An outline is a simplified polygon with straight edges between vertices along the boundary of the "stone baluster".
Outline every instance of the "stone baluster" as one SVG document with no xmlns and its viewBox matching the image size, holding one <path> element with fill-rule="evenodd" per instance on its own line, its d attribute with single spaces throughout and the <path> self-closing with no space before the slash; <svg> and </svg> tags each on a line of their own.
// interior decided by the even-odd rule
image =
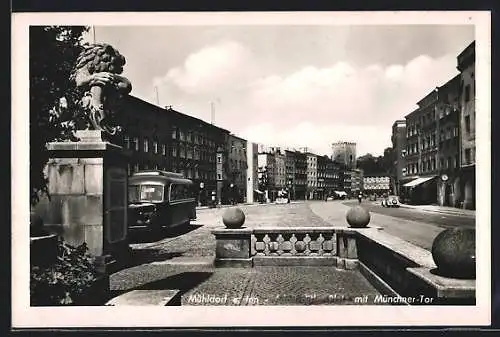
<svg viewBox="0 0 500 337">
<path fill-rule="evenodd" d="M 280 249 L 282 253 L 282 255 L 291 255 L 292 247 L 292 242 L 290 241 L 293 234 L 291 233 L 282 233 L 281 235 L 282 237 L 282 241 L 280 245 Z"/>
<path fill-rule="evenodd" d="M 255 250 L 256 254 L 254 255 L 261 256 L 266 255 L 265 252 L 266 244 L 264 241 L 265 234 L 263 233 L 256 233 L 254 234 L 255 238 Z"/>
<path fill-rule="evenodd" d="M 321 243 L 319 241 L 320 233 L 316 232 L 309 233 L 310 241 L 308 245 L 308 248 L 310 252 L 310 255 L 316 256 L 317 255 L 321 255 L 320 251 L 321 247 Z"/>
<path fill-rule="evenodd" d="M 295 243 L 295 250 L 297 255 L 302 255 L 305 253 L 307 244 L 304 241 L 306 234 L 307 233 L 295 233 L 295 236 L 297 240 Z"/>
<path fill-rule="evenodd" d="M 324 240 L 322 244 L 322 248 L 324 255 L 332 255 L 336 254 L 334 252 L 335 247 L 333 241 L 333 237 L 334 233 L 332 232 L 324 232 L 320 234 L 323 236 Z"/>
<path fill-rule="evenodd" d="M 269 253 L 266 255 L 270 255 L 274 256 L 279 255 L 278 253 L 279 245 L 278 239 L 279 233 L 277 232 L 272 232 L 267 234 L 267 235 L 269 239 L 268 245 L 267 243 Z"/>
</svg>

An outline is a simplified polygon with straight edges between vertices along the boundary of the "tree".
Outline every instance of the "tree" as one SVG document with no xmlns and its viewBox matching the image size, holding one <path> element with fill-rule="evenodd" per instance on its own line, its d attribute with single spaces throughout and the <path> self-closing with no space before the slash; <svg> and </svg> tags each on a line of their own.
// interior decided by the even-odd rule
<svg viewBox="0 0 500 337">
<path fill-rule="evenodd" d="M 78 26 L 31 26 L 29 33 L 30 101 L 30 186 L 31 204 L 37 204 L 41 192 L 47 193 L 47 180 L 43 171 L 48 159 L 48 155 L 45 145 L 50 141 L 66 139 L 71 135 L 70 131 L 74 128 L 72 117 L 80 112 L 77 103 L 80 94 L 70 80 L 70 75 L 78 56 L 82 49 L 82 41 L 83 33 L 88 31 L 88 27 Z"/>
</svg>

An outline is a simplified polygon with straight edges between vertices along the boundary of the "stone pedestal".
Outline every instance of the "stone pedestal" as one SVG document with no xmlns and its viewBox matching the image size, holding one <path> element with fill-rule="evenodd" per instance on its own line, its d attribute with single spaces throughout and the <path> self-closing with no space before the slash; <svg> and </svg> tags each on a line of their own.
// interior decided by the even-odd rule
<svg viewBox="0 0 500 337">
<path fill-rule="evenodd" d="M 101 131 L 77 131 L 76 137 L 80 138 L 80 142 L 57 142 L 49 143 L 47 147 L 50 155 L 47 170 L 49 181 L 49 192 L 52 199 L 45 206 L 38 210 L 48 228 L 55 227 L 69 245 L 78 246 L 85 242 L 89 249 L 89 253 L 96 257 L 96 263 L 104 273 L 123 253 L 128 253 L 127 228 L 128 179 L 127 170 L 127 158 L 121 147 L 102 140 Z"/>
<path fill-rule="evenodd" d="M 336 229 L 337 240 L 337 267 L 341 269 L 347 269 L 349 270 L 358 268 L 357 240 L 357 231 L 347 228 L 345 229 Z"/>
<path fill-rule="evenodd" d="M 251 247 L 251 236 L 252 230 L 247 228 L 241 228 L 237 229 L 217 229 L 212 231 L 216 239 L 216 248 L 215 267 L 252 267 L 252 261 L 250 253 Z"/>
</svg>

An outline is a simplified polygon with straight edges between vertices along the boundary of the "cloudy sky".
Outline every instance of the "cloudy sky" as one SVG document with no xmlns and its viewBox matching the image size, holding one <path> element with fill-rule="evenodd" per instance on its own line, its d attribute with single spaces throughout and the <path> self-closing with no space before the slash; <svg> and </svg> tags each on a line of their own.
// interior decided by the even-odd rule
<svg viewBox="0 0 500 337">
<path fill-rule="evenodd" d="M 308 26 L 301 25 L 192 26 L 95 26 L 95 41 L 110 43 L 127 58 L 124 74 L 133 84 L 132 95 L 157 104 L 156 85 L 160 106 L 170 105 L 178 111 L 209 121 L 211 120 L 211 101 L 215 110 L 215 124 L 237 135 L 256 142 L 272 145 L 307 146 L 319 154 L 330 154 L 330 143 L 341 140 L 358 142 L 358 156 L 367 153 L 378 155 L 390 144 L 391 124 L 415 109 L 417 101 L 437 86 L 445 83 L 456 74 L 456 57 L 474 38 L 474 26 L 429 25 L 351 26 L 328 25 Z"/>
</svg>

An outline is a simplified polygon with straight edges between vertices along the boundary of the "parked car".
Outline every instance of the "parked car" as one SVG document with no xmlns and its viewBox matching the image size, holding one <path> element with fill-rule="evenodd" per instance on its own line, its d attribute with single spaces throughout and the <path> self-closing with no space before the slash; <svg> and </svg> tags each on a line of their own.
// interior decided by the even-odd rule
<svg viewBox="0 0 500 337">
<path fill-rule="evenodd" d="M 382 206 L 385 207 L 400 207 L 400 204 L 399 197 L 395 195 L 390 195 L 388 196 L 383 198 L 382 202 Z"/>
</svg>

